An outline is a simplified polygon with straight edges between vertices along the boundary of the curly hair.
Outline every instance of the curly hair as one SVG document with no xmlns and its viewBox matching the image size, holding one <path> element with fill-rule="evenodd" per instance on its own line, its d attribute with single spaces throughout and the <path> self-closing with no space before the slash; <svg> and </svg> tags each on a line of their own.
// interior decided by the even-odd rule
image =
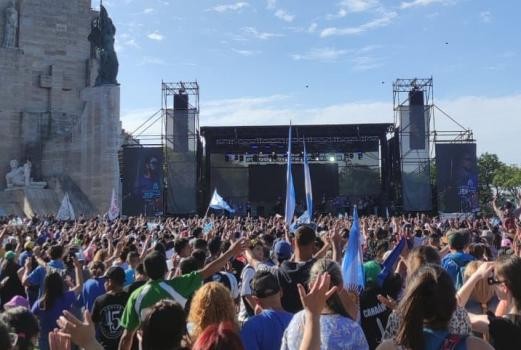
<svg viewBox="0 0 521 350">
<path fill-rule="evenodd" d="M 213 324 L 218 324 L 222 322 L 230 322 L 238 328 L 236 318 L 235 305 L 231 295 L 228 289 L 220 283 L 216 282 L 210 282 L 202 286 L 195 294 L 191 303 L 188 320 L 192 325 L 191 335 L 194 340 L 209 326 Z"/>
</svg>

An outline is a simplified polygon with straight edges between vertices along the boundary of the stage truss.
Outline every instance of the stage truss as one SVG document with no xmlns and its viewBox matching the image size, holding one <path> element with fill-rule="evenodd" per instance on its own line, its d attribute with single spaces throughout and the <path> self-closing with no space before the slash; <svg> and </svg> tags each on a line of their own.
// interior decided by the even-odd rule
<svg viewBox="0 0 521 350">
<path fill-rule="evenodd" d="M 441 108 L 435 104 L 433 78 L 429 78 L 397 79 L 393 84 L 393 104 L 395 131 L 400 145 L 399 158 L 401 173 L 403 174 L 407 167 L 410 173 L 411 167 L 415 167 L 417 174 L 430 173 L 426 167 L 432 167 L 435 163 L 435 145 L 442 143 L 446 144 L 465 143 L 475 143 L 476 141 L 472 130 L 465 127 Z M 425 99 L 425 117 L 428 118 L 426 131 L 424 136 L 427 143 L 427 152 L 420 152 L 410 151 L 402 153 L 402 144 L 401 140 L 410 136 L 409 125 L 400 125 L 401 115 L 405 109 L 409 108 L 409 93 L 413 90 L 423 91 Z M 454 128 L 437 129 L 441 119 L 443 121 L 448 120 Z M 431 176 L 431 185 L 435 185 L 432 182 Z"/>
</svg>

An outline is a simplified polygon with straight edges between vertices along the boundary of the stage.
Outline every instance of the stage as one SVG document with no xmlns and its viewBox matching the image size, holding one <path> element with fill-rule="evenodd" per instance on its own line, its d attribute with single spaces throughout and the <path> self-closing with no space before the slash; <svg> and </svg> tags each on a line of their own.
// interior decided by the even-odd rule
<svg viewBox="0 0 521 350">
<path fill-rule="evenodd" d="M 388 136 L 394 136 L 394 124 L 379 124 L 303 125 L 294 125 L 292 140 L 292 167 L 297 199 L 297 212 L 303 211 L 304 195 L 303 158 L 305 140 L 316 206 L 318 212 L 345 213 L 355 204 L 361 206 L 363 210 L 373 213 L 376 208 L 381 211 L 388 204 L 390 192 L 391 158 Z M 215 188 L 236 211 L 238 215 L 268 215 L 283 212 L 283 203 L 285 195 L 288 133 L 289 126 L 234 126 L 230 127 L 202 127 L 200 132 L 202 141 L 201 158 L 198 162 L 199 166 L 201 197 L 199 211 L 207 204 Z"/>
</svg>

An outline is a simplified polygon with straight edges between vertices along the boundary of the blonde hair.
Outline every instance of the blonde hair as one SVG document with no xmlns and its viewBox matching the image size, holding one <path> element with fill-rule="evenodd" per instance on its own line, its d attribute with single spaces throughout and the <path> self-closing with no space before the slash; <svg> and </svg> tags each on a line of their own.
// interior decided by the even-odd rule
<svg viewBox="0 0 521 350">
<path fill-rule="evenodd" d="M 493 288 L 489 285 L 487 279 L 483 279 L 477 282 L 473 290 L 470 299 L 474 300 L 480 304 L 484 313 L 488 310 L 488 302 L 491 300 L 495 293 Z M 472 261 L 465 267 L 464 276 L 465 281 L 476 271 L 483 262 L 481 261 Z"/>
<path fill-rule="evenodd" d="M 223 284 L 216 282 L 210 282 L 202 286 L 195 294 L 191 303 L 188 321 L 192 323 L 192 332 L 191 337 L 195 339 L 209 326 L 213 324 L 218 324 L 222 322 L 230 322 L 236 326 L 237 330 L 239 330 L 236 319 L 235 304 L 229 291 Z"/>
</svg>

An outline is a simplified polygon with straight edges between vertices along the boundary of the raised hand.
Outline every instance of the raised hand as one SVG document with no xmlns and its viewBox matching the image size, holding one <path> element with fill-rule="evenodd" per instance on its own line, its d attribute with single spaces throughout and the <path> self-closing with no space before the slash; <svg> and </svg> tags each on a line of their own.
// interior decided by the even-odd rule
<svg viewBox="0 0 521 350">
<path fill-rule="evenodd" d="M 297 285 L 299 292 L 301 301 L 305 309 L 312 314 L 320 314 L 326 304 L 326 301 L 337 291 L 338 287 L 336 285 L 330 289 L 330 284 L 331 278 L 328 273 L 323 273 L 320 277 L 316 279 L 310 287 L 309 293 L 306 293 L 305 288 L 300 284 Z"/>
</svg>

